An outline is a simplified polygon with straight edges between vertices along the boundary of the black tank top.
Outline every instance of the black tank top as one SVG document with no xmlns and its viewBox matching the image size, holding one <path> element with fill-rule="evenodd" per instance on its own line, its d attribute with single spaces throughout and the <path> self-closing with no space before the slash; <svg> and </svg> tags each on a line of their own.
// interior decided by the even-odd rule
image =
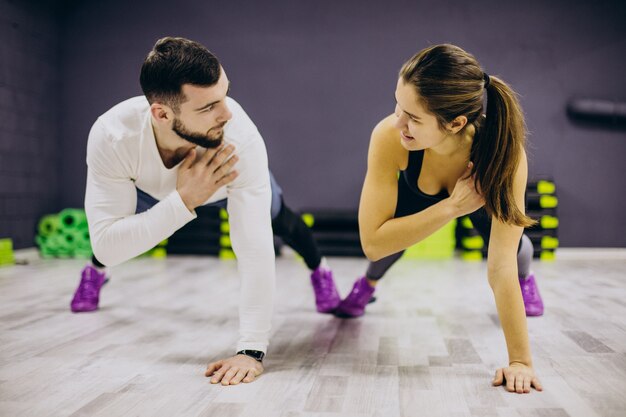
<svg viewBox="0 0 626 417">
<path fill-rule="evenodd" d="M 407 168 L 401 171 L 398 180 L 398 196 L 396 209 L 394 217 L 401 217 L 413 214 L 423 210 L 449 197 L 448 191 L 444 189 L 436 195 L 426 194 L 419 189 L 417 183 L 421 171 L 424 154 L 423 150 L 409 152 L 409 160 Z"/>
<path fill-rule="evenodd" d="M 448 190 L 444 189 L 435 195 L 426 194 L 419 189 L 418 184 L 418 179 L 421 171 L 424 155 L 424 150 L 417 151 L 409 151 L 409 160 L 407 168 L 400 172 L 398 180 L 398 189 L 397 204 L 394 217 L 402 217 L 414 214 L 423 210 L 449 197 Z M 487 213 L 484 206 L 469 215 L 474 226 L 488 245 L 491 226 L 491 218 Z"/>
</svg>

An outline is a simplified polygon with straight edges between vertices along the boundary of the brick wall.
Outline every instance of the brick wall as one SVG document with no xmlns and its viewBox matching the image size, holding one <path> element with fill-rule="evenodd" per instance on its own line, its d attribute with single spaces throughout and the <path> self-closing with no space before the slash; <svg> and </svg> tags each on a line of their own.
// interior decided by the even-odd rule
<svg viewBox="0 0 626 417">
<path fill-rule="evenodd" d="M 59 23 L 53 7 L 45 2 L 0 0 L 0 238 L 9 237 L 13 239 L 15 248 L 32 247 L 37 222 L 41 215 L 58 210 L 58 177 L 60 155 L 58 133 L 58 121 L 60 116 L 59 57 Z"/>
</svg>

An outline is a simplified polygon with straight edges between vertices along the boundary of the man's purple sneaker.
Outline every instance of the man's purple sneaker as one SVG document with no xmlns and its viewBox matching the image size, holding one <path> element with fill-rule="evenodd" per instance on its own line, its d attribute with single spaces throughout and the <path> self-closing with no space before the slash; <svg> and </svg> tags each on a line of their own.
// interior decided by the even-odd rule
<svg viewBox="0 0 626 417">
<path fill-rule="evenodd" d="M 100 288 L 109 280 L 106 277 L 104 272 L 99 272 L 96 268 L 91 265 L 87 265 L 82 271 L 80 283 L 75 293 L 71 302 L 71 310 L 74 312 L 84 312 L 96 310 L 98 308 Z"/>
<path fill-rule="evenodd" d="M 311 281 L 314 291 L 317 311 L 321 313 L 332 313 L 338 306 L 341 300 L 333 279 L 332 271 L 321 266 L 320 266 L 311 273 Z"/>
<path fill-rule="evenodd" d="M 371 302 L 375 288 L 370 285 L 365 277 L 360 277 L 355 283 L 349 295 L 343 300 L 341 302 L 335 313 L 336 316 L 344 318 L 349 318 L 361 316 L 364 314 L 366 305 Z"/>
<path fill-rule="evenodd" d="M 543 315 L 544 307 L 542 299 L 535 281 L 534 273 L 530 273 L 527 278 L 519 278 L 519 280 L 524 302 L 526 314 L 528 316 L 539 316 Z"/>
</svg>

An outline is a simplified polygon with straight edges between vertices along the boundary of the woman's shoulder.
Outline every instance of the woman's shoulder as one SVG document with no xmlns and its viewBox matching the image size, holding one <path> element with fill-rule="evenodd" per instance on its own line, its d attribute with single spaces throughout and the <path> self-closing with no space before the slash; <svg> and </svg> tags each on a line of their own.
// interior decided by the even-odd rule
<svg viewBox="0 0 626 417">
<path fill-rule="evenodd" d="M 399 130 L 395 126 L 396 115 L 391 114 L 380 121 L 374 128 L 372 132 L 370 144 L 370 151 L 376 154 L 379 159 L 381 157 L 399 167 L 406 165 L 406 160 L 409 152 L 401 145 Z"/>
</svg>

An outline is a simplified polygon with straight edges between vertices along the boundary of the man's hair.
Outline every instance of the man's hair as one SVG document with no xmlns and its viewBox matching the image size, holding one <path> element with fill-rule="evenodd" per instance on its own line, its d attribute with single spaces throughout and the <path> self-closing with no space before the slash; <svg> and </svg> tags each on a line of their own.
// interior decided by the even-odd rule
<svg viewBox="0 0 626 417">
<path fill-rule="evenodd" d="M 189 84 L 206 87 L 216 84 L 220 76 L 221 70 L 220 64 L 216 56 L 199 43 L 181 37 L 166 37 L 158 40 L 142 65 L 140 77 L 140 82 L 143 92 L 150 104 L 157 102 L 165 104 L 172 108 L 174 112 L 178 113 L 181 104 L 187 99 L 182 92 L 182 84 Z"/>
</svg>

